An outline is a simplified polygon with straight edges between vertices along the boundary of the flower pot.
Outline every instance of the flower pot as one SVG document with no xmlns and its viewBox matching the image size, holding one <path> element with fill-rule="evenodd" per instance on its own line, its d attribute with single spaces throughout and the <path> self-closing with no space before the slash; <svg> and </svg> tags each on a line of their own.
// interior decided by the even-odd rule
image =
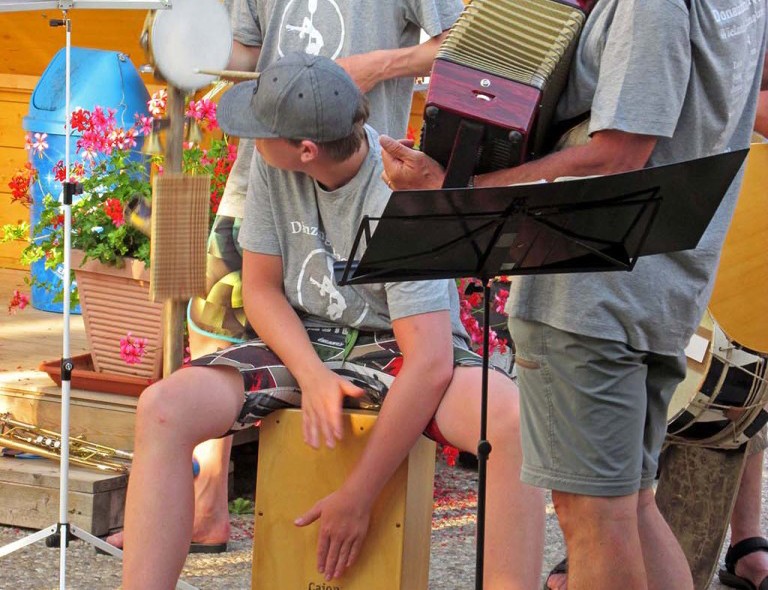
<svg viewBox="0 0 768 590">
<path fill-rule="evenodd" d="M 120 374 L 152 379 L 160 378 L 162 371 L 162 304 L 149 301 L 149 272 L 142 262 L 127 257 L 122 268 L 113 267 L 92 260 L 82 264 L 84 253 L 73 249 L 71 266 L 75 273 L 86 332 L 96 372 Z M 137 338 L 143 338 L 148 341 L 139 364 L 128 364 L 121 356 L 120 342 L 128 333 Z"/>
</svg>

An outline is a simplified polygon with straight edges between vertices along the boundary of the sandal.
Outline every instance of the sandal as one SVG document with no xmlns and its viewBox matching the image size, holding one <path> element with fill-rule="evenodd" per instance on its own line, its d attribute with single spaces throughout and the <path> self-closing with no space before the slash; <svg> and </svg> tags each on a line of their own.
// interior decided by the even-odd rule
<svg viewBox="0 0 768 590">
<path fill-rule="evenodd" d="M 544 584 L 543 590 L 549 590 L 547 584 L 551 576 L 555 574 L 567 574 L 568 564 L 568 559 L 569 558 L 565 557 L 556 565 L 551 569 Z M 759 590 L 763 590 L 762 588 Z"/>
<path fill-rule="evenodd" d="M 759 551 L 768 551 L 768 540 L 762 537 L 752 537 L 743 540 L 728 548 L 725 558 L 725 563 L 726 569 L 719 570 L 718 575 L 720 582 L 725 585 L 734 588 L 742 590 L 768 590 L 768 577 L 764 578 L 758 587 L 757 587 L 747 578 L 736 575 L 735 571 L 736 565 L 740 559 L 746 556 Z"/>
</svg>

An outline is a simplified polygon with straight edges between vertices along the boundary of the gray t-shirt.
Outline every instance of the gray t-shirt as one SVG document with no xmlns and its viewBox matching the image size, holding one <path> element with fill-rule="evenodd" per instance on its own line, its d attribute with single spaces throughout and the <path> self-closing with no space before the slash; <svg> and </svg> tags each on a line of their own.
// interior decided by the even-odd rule
<svg viewBox="0 0 768 590">
<path fill-rule="evenodd" d="M 566 120 L 591 110 L 589 132 L 611 129 L 659 137 L 648 166 L 662 165 L 749 147 L 766 43 L 765 0 L 693 0 L 689 12 L 683 0 L 600 0 L 586 23 L 572 66 L 570 80 L 558 106 L 558 117 Z M 720 249 L 732 215 L 742 176 L 734 181 L 696 250 L 640 258 L 633 271 L 515 278 L 506 308 L 511 316 L 542 322 L 570 332 L 625 342 L 637 349 L 672 355 L 680 354 L 698 324 L 710 297 Z"/>
<path fill-rule="evenodd" d="M 261 46 L 259 68 L 290 52 L 301 51 L 334 59 L 381 49 L 393 49 L 414 46 L 419 43 L 422 28 L 430 37 L 439 35 L 453 24 L 463 8 L 462 0 L 234 0 L 231 14 L 234 39 L 248 46 Z M 413 87 L 413 78 L 394 78 L 376 85 L 367 94 L 370 104 L 369 124 L 380 133 L 400 137 L 405 137 L 411 104 Z M 219 215 L 241 217 L 253 147 L 252 141 L 242 140 L 218 211 Z"/>
<path fill-rule="evenodd" d="M 457 290 L 454 282 L 447 280 L 344 286 L 336 285 L 332 263 L 345 260 L 350 253 L 356 232 L 364 216 L 380 216 L 391 193 L 379 176 L 383 170 L 377 133 L 368 126 L 369 154 L 355 177 L 342 188 L 328 192 L 306 174 L 280 170 L 266 165 L 261 158 L 254 159 L 239 242 L 243 249 L 253 252 L 281 256 L 284 275 L 283 282 L 287 299 L 307 323 L 330 323 L 371 331 L 391 329 L 391 320 L 434 311 L 450 310 L 454 335 L 465 344 L 467 335 L 460 322 Z"/>
</svg>

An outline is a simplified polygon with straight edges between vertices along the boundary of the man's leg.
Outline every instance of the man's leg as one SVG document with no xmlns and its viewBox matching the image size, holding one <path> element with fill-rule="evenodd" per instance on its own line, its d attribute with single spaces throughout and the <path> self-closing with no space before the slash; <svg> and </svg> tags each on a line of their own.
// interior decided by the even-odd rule
<svg viewBox="0 0 768 590">
<path fill-rule="evenodd" d="M 618 588 L 629 590 L 644 590 L 648 587 L 638 529 L 638 495 L 607 497 L 589 496 L 553 491 L 553 501 L 565 539 L 569 559 L 568 572 L 568 589 L 573 590 L 614 590 Z"/>
<path fill-rule="evenodd" d="M 747 458 L 730 522 L 731 532 L 731 546 L 747 538 L 764 536 L 760 526 L 761 508 L 762 474 L 764 458 L 764 450 L 750 454 Z M 748 578 L 757 588 L 768 575 L 768 551 L 757 551 L 739 559 L 735 569 L 736 575 Z"/>
<path fill-rule="evenodd" d="M 543 547 L 544 523 L 544 501 L 542 491 L 519 481 L 522 458 L 519 423 L 518 391 L 510 379 L 494 370 L 489 372 L 489 403 L 488 438 L 492 446 L 487 473 L 487 489 L 484 586 L 485 590 L 530 590 L 539 586 Z M 458 367 L 436 415 L 438 427 L 447 440 L 462 450 L 476 452 L 480 431 L 480 368 Z"/>
<path fill-rule="evenodd" d="M 648 584 L 648 588 L 652 590 L 664 590 L 670 588 L 685 590 L 693 590 L 693 581 L 689 564 L 681 547 L 669 526 L 659 511 L 654 498 L 654 492 L 650 489 L 640 490 L 638 504 L 638 523 Z"/>
<path fill-rule="evenodd" d="M 194 503 L 191 465 L 192 451 L 196 443 L 221 435 L 229 429 L 235 421 L 243 404 L 243 382 L 238 372 L 227 368 L 193 368 L 181 369 L 169 377 L 150 386 L 140 397 L 136 418 L 135 450 L 126 504 L 124 545 L 123 580 L 125 590 L 148 590 L 173 588 L 185 561 L 191 539 Z"/>
</svg>

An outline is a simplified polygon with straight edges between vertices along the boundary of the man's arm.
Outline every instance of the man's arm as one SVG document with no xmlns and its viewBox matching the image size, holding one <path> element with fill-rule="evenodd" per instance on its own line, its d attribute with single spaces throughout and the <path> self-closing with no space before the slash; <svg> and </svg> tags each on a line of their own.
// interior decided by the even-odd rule
<svg viewBox="0 0 768 590">
<path fill-rule="evenodd" d="M 588 144 L 571 147 L 519 166 L 475 176 L 474 187 L 499 186 L 542 180 L 552 181 L 561 176 L 578 176 L 601 175 L 623 172 L 644 167 L 657 141 L 657 137 L 610 130 L 595 132 Z M 442 187 L 445 173 L 441 166 L 427 155 L 411 149 L 387 136 L 382 136 L 380 140 L 384 165 L 384 176 L 394 190 L 417 189 L 436 189 Z"/>
<path fill-rule="evenodd" d="M 337 59 L 337 63 L 342 66 L 353 79 L 362 92 L 366 93 L 377 84 L 388 79 L 403 77 L 411 77 L 428 75 L 440 44 L 447 34 L 447 30 L 441 34 L 428 40 L 421 44 L 403 48 L 378 50 Z"/>
<path fill-rule="evenodd" d="M 233 40 L 232 50 L 228 64 L 226 69 L 251 72 L 255 71 L 261 51 L 261 46 L 252 46 L 246 45 L 235 40 Z M 235 81 L 241 81 L 240 79 Z"/>
<path fill-rule="evenodd" d="M 326 574 L 326 579 L 338 577 L 354 562 L 360 550 L 367 528 L 371 507 L 386 483 L 404 459 L 436 411 L 453 375 L 453 344 L 449 312 L 441 311 L 412 316 L 393 321 L 393 326 L 398 344 L 403 353 L 403 364 L 389 391 L 369 440 L 360 459 L 339 490 L 323 499 L 296 521 L 296 525 L 305 526 L 320 518 L 320 535 L 318 547 L 318 569 Z"/>
<path fill-rule="evenodd" d="M 258 254 L 244 250 L 242 275 L 244 308 L 249 322 L 259 336 L 282 361 L 297 381 L 302 392 L 303 440 L 315 448 L 319 447 L 321 435 L 327 447 L 333 447 L 336 440 L 342 438 L 341 406 L 344 395 L 358 397 L 363 393 L 361 389 L 329 370 L 322 362 L 316 353 L 298 316 L 286 298 L 283 289 L 282 257 Z"/>
</svg>

